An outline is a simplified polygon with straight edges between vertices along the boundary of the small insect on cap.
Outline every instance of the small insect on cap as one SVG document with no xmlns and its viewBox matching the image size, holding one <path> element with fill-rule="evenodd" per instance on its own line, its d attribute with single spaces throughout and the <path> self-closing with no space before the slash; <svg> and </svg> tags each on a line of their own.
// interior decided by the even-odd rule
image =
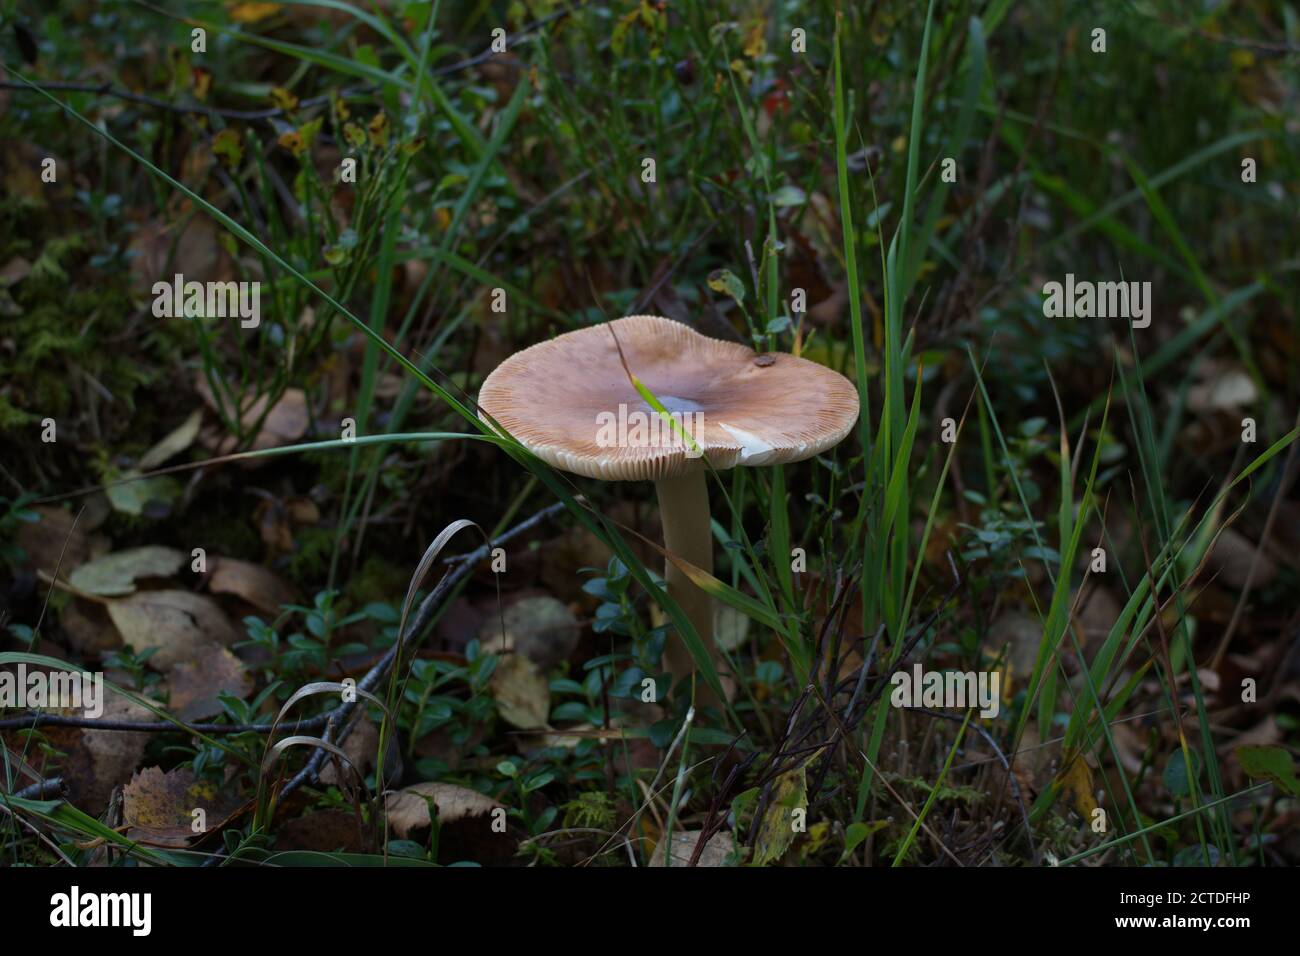
<svg viewBox="0 0 1300 956">
<path fill-rule="evenodd" d="M 770 465 L 807 459 L 839 443 L 852 428 L 860 412 L 856 389 L 844 376 L 816 363 L 784 353 L 758 353 L 738 343 L 709 338 L 680 323 L 659 316 L 637 315 L 565 334 L 513 354 L 488 376 L 479 394 L 479 408 L 535 454 L 556 468 L 600 480 L 657 480 L 705 470 L 702 453 L 718 471 L 738 465 Z M 677 427 L 664 420 L 636 387 L 631 375 L 667 410 Z"/>
</svg>

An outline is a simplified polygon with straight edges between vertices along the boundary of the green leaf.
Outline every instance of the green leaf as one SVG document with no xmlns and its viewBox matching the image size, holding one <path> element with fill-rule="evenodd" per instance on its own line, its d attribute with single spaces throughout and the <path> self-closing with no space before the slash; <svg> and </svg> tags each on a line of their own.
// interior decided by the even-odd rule
<svg viewBox="0 0 1300 956">
<path fill-rule="evenodd" d="M 1190 772 L 1184 757 L 1184 750 L 1175 751 L 1166 765 L 1163 776 L 1164 784 L 1174 796 L 1186 796 L 1190 794 L 1192 780 L 1199 776 L 1199 759 L 1194 751 L 1190 750 L 1186 751 L 1191 757 L 1191 765 Z"/>
<path fill-rule="evenodd" d="M 1243 771 L 1253 779 L 1267 779 L 1294 796 L 1300 796 L 1300 781 L 1297 777 L 1292 755 L 1282 747 L 1274 746 L 1241 746 L 1235 750 Z"/>
<path fill-rule="evenodd" d="M 724 269 L 718 269 L 709 274 L 707 281 L 709 286 L 713 291 L 725 294 L 740 304 L 744 304 L 745 292 L 743 284 L 737 276 L 728 270 Z"/>
</svg>

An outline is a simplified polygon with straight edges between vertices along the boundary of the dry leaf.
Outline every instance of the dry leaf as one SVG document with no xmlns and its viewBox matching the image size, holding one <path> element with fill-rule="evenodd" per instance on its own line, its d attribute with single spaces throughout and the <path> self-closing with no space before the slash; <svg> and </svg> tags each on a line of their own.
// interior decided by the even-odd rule
<svg viewBox="0 0 1300 956">
<path fill-rule="evenodd" d="M 794 811 L 807 808 L 805 761 L 795 768 L 780 775 L 772 788 L 771 798 L 759 827 L 754 846 L 754 864 L 760 866 L 779 860 L 791 846 L 796 835 L 794 827 Z"/>
<path fill-rule="evenodd" d="M 229 259 L 218 240 L 218 231 L 212 220 L 205 216 L 180 216 L 177 223 L 157 222 L 144 224 L 137 229 L 129 245 L 133 285 L 136 295 L 153 300 L 153 285 L 159 281 L 170 282 L 177 273 L 189 278 L 220 281 L 230 278 Z M 178 240 L 176 229 L 183 229 Z"/>
<path fill-rule="evenodd" d="M 252 450 L 280 447 L 297 441 L 307 432 L 309 418 L 306 394 L 302 389 L 288 388 L 266 413 L 269 396 L 263 395 L 250 402 L 240 397 L 240 420 L 246 430 L 252 430 L 265 413 L 265 419 L 251 445 Z M 235 435 L 224 434 L 220 428 L 212 427 L 201 430 L 201 438 L 205 445 L 219 455 L 229 454 L 237 449 L 238 440 Z M 215 413 L 219 408 L 206 377 L 201 372 L 196 381 L 196 389 L 206 405 Z M 258 464 L 255 460 L 244 464 Z"/>
<path fill-rule="evenodd" d="M 74 597 L 60 612 L 59 621 L 68 639 L 68 643 L 75 652 L 83 657 L 98 656 L 122 646 L 121 636 L 113 626 L 104 608 L 97 603 Z"/>
<path fill-rule="evenodd" d="M 225 646 L 233 644 L 239 636 L 215 601 L 205 596 L 177 590 L 162 590 L 136 593 L 124 598 L 109 600 L 106 605 L 109 615 L 126 643 L 132 645 L 137 652 L 152 647 L 160 648 L 149 660 L 149 665 L 160 671 L 168 671 L 182 661 L 196 659 L 202 650 L 213 643 Z"/>
<path fill-rule="evenodd" d="M 134 593 L 136 580 L 143 578 L 164 578 L 174 574 L 184 565 L 185 557 L 179 550 L 160 546 L 145 546 L 111 553 L 84 564 L 71 573 L 67 579 L 69 584 L 81 591 L 98 596 L 121 596 Z"/>
<path fill-rule="evenodd" d="M 240 798 L 210 782 L 196 778 L 191 769 L 177 768 L 164 773 L 160 767 L 151 767 L 137 773 L 123 789 L 123 818 L 128 827 L 126 835 L 131 839 L 146 844 L 169 847 L 185 847 L 205 834 L 222 826 L 237 813 L 243 803 Z"/>
<path fill-rule="evenodd" d="M 0 287 L 7 287 L 22 281 L 31 272 L 32 264 L 26 259 L 20 256 L 9 261 L 0 271 Z"/>
<path fill-rule="evenodd" d="M 245 24 L 254 24 L 279 12 L 282 4 L 270 2 L 239 2 L 228 5 L 229 15 L 234 22 Z"/>
<path fill-rule="evenodd" d="M 500 653 L 511 649 L 545 669 L 568 657 L 577 643 L 580 627 L 575 616 L 565 604 L 551 596 L 523 597 L 505 609 L 500 618 L 494 613 L 484 622 L 480 635 L 484 650 L 490 653 Z"/>
<path fill-rule="evenodd" d="M 1225 527 L 1221 531 L 1213 550 L 1208 557 L 1208 566 L 1218 572 L 1216 580 L 1231 588 L 1239 590 L 1244 588 L 1253 561 L 1257 561 L 1251 587 L 1260 588 L 1271 584 L 1277 573 L 1277 564 L 1267 555 L 1258 551 L 1257 546 L 1233 527 Z"/>
<path fill-rule="evenodd" d="M 506 722 L 519 729 L 535 729 L 548 727 L 547 720 L 549 713 L 549 685 L 545 676 L 533 662 L 521 654 L 513 653 L 500 658 L 489 682 L 489 690 L 496 702 L 501 716 Z"/>
<path fill-rule="evenodd" d="M 362 716 L 343 742 L 342 748 L 351 764 L 363 777 L 374 767 L 379 744 L 379 731 L 375 724 L 366 717 Z M 340 783 L 337 764 L 332 756 L 327 756 L 326 762 L 319 774 L 320 781 L 328 785 L 336 785 Z M 350 774 L 345 765 L 344 775 Z"/>
<path fill-rule="evenodd" d="M 1235 410 L 1254 403 L 1258 396 L 1255 384 L 1245 370 L 1239 367 L 1228 367 L 1213 372 L 1209 378 L 1189 388 L 1187 394 L 1187 408 L 1193 412 L 1200 414 L 1222 410 L 1226 411 Z"/>
<path fill-rule="evenodd" d="M 215 593 L 235 595 L 260 610 L 273 616 L 278 614 L 283 605 L 295 603 L 297 596 L 292 588 L 273 572 L 259 565 L 221 556 L 216 561 L 209 583 L 209 590 Z"/>
<path fill-rule="evenodd" d="M 28 509 L 40 515 L 40 522 L 20 524 L 15 538 L 16 542 L 26 553 L 28 564 L 35 569 L 53 574 L 57 566 L 61 577 L 65 578 L 74 569 L 109 549 L 106 539 L 89 535 L 88 530 L 71 512 L 61 508 L 42 506 L 33 506 Z"/>
<path fill-rule="evenodd" d="M 196 409 L 184 422 L 143 455 L 138 464 L 139 471 L 147 472 L 159 467 L 176 455 L 185 450 L 193 443 L 198 434 L 202 416 L 201 409 Z"/>
<path fill-rule="evenodd" d="M 724 830 L 713 835 L 705 845 L 696 864 L 699 867 L 724 867 L 732 853 L 732 837 L 730 831 Z M 675 831 L 672 836 L 672 852 L 671 861 L 672 867 L 688 867 L 695 850 L 696 845 L 703 831 Z M 661 840 L 656 846 L 649 863 L 649 867 L 665 867 L 665 843 Z"/>
<path fill-rule="evenodd" d="M 149 734 L 131 731 L 84 729 L 70 749 L 63 775 L 69 787 L 69 800 L 80 809 L 93 815 L 102 814 L 114 789 L 128 779 L 142 758 L 150 738 Z M 99 721 L 144 721 L 157 719 L 149 710 L 119 695 L 105 689 L 106 700 Z"/>
<path fill-rule="evenodd" d="M 493 799 L 472 789 L 449 783 L 424 782 L 418 783 L 388 795 L 386 799 L 386 814 L 389 825 L 400 839 L 408 839 L 413 832 L 431 826 L 427 800 L 433 801 L 441 824 L 451 824 L 467 818 L 485 816 L 500 805 Z"/>
<path fill-rule="evenodd" d="M 218 694 L 227 693 L 245 700 L 253 691 L 253 679 L 242 662 L 226 648 L 213 644 L 201 647 L 194 659 L 180 661 L 171 668 L 166 682 L 170 692 L 169 709 L 183 720 L 195 721 L 218 715 L 223 711 Z"/>
<path fill-rule="evenodd" d="M 1077 811 L 1086 821 L 1091 822 L 1093 811 L 1097 809 L 1097 805 L 1093 787 L 1091 770 L 1083 756 L 1078 756 L 1072 760 L 1063 772 L 1057 778 L 1062 790 L 1062 794 L 1069 798 Z"/>
</svg>

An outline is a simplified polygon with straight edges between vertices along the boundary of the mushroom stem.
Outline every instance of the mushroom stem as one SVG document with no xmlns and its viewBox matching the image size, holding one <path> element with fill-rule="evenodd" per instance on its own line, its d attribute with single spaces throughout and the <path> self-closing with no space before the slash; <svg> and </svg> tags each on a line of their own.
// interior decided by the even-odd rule
<svg viewBox="0 0 1300 956">
<path fill-rule="evenodd" d="M 656 484 L 665 548 L 676 556 L 712 575 L 712 538 L 706 474 L 703 470 L 676 477 L 659 479 Z M 713 618 L 712 599 L 670 561 L 666 561 L 665 576 L 668 594 L 677 602 L 716 662 L 718 658 L 713 643 Z M 683 640 L 670 640 L 665 649 L 665 662 L 675 682 L 693 672 L 696 664 Z M 696 704 L 716 703 L 716 696 L 702 680 L 696 690 Z"/>
</svg>

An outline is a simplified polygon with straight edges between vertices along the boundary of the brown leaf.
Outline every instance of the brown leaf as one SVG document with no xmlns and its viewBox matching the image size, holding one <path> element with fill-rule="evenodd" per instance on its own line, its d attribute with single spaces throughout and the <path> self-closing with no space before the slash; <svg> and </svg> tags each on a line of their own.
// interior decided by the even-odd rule
<svg viewBox="0 0 1300 956">
<path fill-rule="evenodd" d="M 20 282 L 31 272 L 32 264 L 26 259 L 20 256 L 9 261 L 0 271 L 0 287 L 6 287 Z"/>
<path fill-rule="evenodd" d="M 373 722 L 363 716 L 345 739 L 342 748 L 352 765 L 363 777 L 374 767 L 379 744 L 379 731 Z M 327 760 L 319 775 L 321 782 L 330 785 L 336 785 L 340 783 L 336 762 L 327 755 Z M 344 776 L 350 775 L 351 771 L 345 765 Z"/>
<path fill-rule="evenodd" d="M 531 660 L 517 653 L 501 656 L 489 682 L 489 690 L 496 702 L 502 718 L 513 726 L 522 729 L 546 728 L 549 714 L 549 685 L 545 676 Z"/>
<path fill-rule="evenodd" d="M 147 733 L 129 731 L 82 729 L 69 752 L 63 775 L 68 784 L 70 803 L 95 816 L 103 812 L 114 789 L 127 780 L 142 758 L 150 738 Z M 141 721 L 157 719 L 153 713 L 132 701 L 106 690 L 103 712 L 97 719 L 105 721 Z"/>
<path fill-rule="evenodd" d="M 68 638 L 68 645 L 81 656 L 98 656 L 122 646 L 122 640 L 103 607 L 96 603 L 74 597 L 61 611 L 59 621 Z"/>
<path fill-rule="evenodd" d="M 160 671 L 168 671 L 182 661 L 195 659 L 204 648 L 213 643 L 228 646 L 238 640 L 238 635 L 217 603 L 208 597 L 180 590 L 141 591 L 124 598 L 109 600 L 106 605 L 109 615 L 126 643 L 132 645 L 137 652 L 152 647 L 160 648 L 149 660 L 149 665 Z"/>
<path fill-rule="evenodd" d="M 1216 580 L 1228 587 L 1239 590 L 1244 588 L 1253 561 L 1257 561 L 1252 582 L 1252 588 L 1261 588 L 1271 583 L 1277 574 L 1277 565 L 1269 556 L 1259 551 L 1254 543 L 1234 528 L 1227 527 L 1222 529 L 1213 550 L 1208 557 L 1208 565 L 1218 572 Z"/>
<path fill-rule="evenodd" d="M 15 538 L 17 544 L 26 552 L 28 564 L 35 569 L 53 574 L 57 566 L 61 577 L 65 578 L 74 569 L 108 550 L 107 540 L 91 536 L 73 513 L 61 508 L 42 506 L 34 506 L 29 509 L 40 515 L 40 522 L 21 524 Z"/>
<path fill-rule="evenodd" d="M 732 852 L 732 839 L 730 831 L 723 830 L 713 835 L 705 845 L 696 864 L 699 867 L 725 867 Z M 685 867 L 689 865 L 697 843 L 703 831 L 675 831 L 672 836 L 672 853 L 671 862 L 673 867 Z M 665 867 L 665 843 L 661 840 L 656 846 L 649 863 L 649 867 Z"/>
<path fill-rule="evenodd" d="M 400 791 L 388 794 L 385 805 L 388 823 L 399 838 L 408 839 L 413 832 L 431 826 L 427 800 L 433 800 L 441 824 L 452 824 L 468 818 L 485 816 L 500 805 L 493 799 L 472 789 L 450 783 L 424 782 L 407 787 Z"/>
<path fill-rule="evenodd" d="M 295 603 L 297 596 L 292 588 L 272 571 L 259 565 L 221 556 L 216 561 L 209 583 L 209 589 L 214 593 L 235 595 L 267 614 L 277 615 L 283 605 Z"/>
<path fill-rule="evenodd" d="M 220 281 L 231 278 L 230 262 L 217 237 L 217 230 L 211 219 L 201 216 L 179 216 L 170 223 L 162 221 L 141 225 L 129 245 L 133 286 L 137 295 L 152 302 L 154 284 L 160 281 L 171 283 L 177 273 L 192 281 Z M 177 237 L 177 228 L 183 229 Z"/>
<path fill-rule="evenodd" d="M 523 597 L 506 608 L 500 617 L 492 613 L 484 623 L 479 634 L 484 650 L 490 653 L 500 653 L 511 648 L 545 669 L 568 657 L 577 643 L 580 627 L 574 614 L 564 603 L 550 596 Z"/>
<path fill-rule="evenodd" d="M 160 767 L 151 767 L 137 773 L 123 789 L 123 818 L 128 827 L 126 835 L 132 840 L 157 846 L 184 847 L 199 839 L 207 832 L 221 827 L 239 811 L 244 802 L 238 796 L 206 780 L 199 780 L 189 768 L 176 768 L 164 773 Z"/>
<path fill-rule="evenodd" d="M 297 441 L 306 433 L 309 423 L 308 407 L 305 391 L 297 388 L 288 388 L 268 411 L 269 395 L 255 397 L 239 396 L 240 420 L 245 430 L 251 430 L 265 416 L 251 446 L 252 450 L 280 447 Z M 238 436 L 223 433 L 222 428 L 213 426 L 202 430 L 201 439 L 206 446 L 217 454 L 224 455 L 236 451 Z M 205 375 L 199 373 L 196 382 L 196 389 L 206 405 L 215 413 L 220 409 Z M 245 466 L 259 463 L 246 461 Z"/>
<path fill-rule="evenodd" d="M 170 692 L 169 709 L 182 719 L 188 721 L 200 720 L 220 714 L 223 710 L 217 695 L 224 692 L 246 700 L 253 690 L 253 679 L 242 662 L 226 648 L 213 644 L 209 644 L 199 649 L 194 659 L 180 661 L 171 668 L 166 682 Z"/>
<path fill-rule="evenodd" d="M 325 853 L 336 852 L 366 852 L 369 848 L 368 835 L 362 829 L 362 825 L 353 814 L 343 810 L 329 809 L 309 813 L 281 823 L 276 832 L 276 850 L 307 850 Z"/>
</svg>

